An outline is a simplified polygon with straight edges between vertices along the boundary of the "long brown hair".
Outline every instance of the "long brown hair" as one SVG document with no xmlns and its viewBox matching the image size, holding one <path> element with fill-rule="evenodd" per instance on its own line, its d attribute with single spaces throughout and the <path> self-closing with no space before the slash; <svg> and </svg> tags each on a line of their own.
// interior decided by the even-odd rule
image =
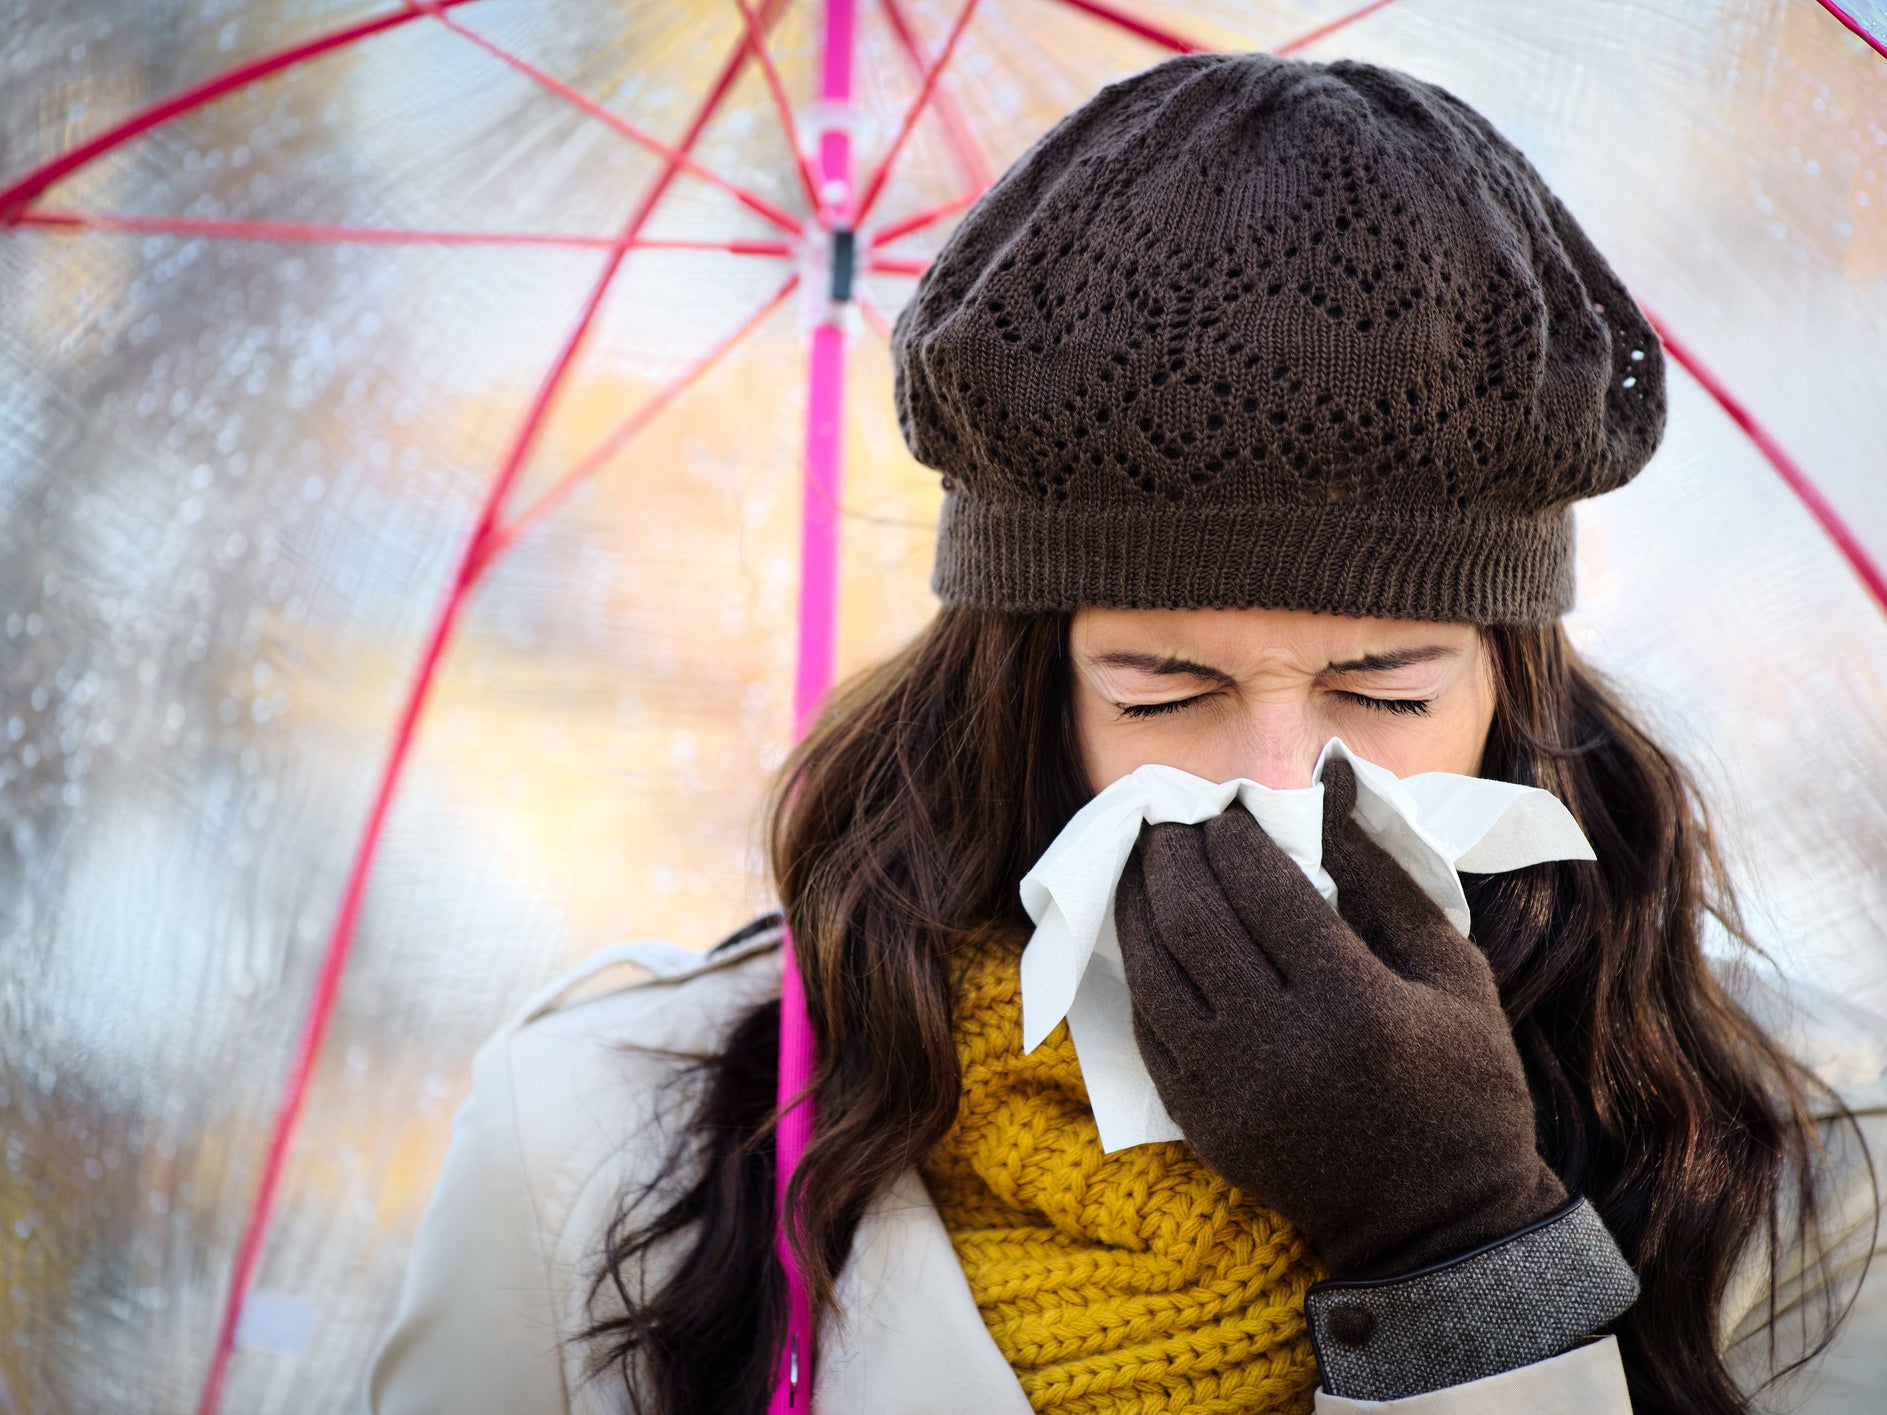
<svg viewBox="0 0 1887 1415">
<path fill-rule="evenodd" d="M 1688 771 L 1632 721 L 1618 689 L 1582 660 L 1557 622 L 1539 628 L 1486 627 L 1498 692 L 1480 775 L 1549 789 L 1567 804 L 1592 841 L 1598 860 L 1549 862 L 1497 875 L 1464 875 L 1477 941 L 1490 957 L 1535 1094 L 1542 1152 L 1570 1188 L 1593 1201 L 1642 1279 L 1642 1296 L 1616 1326 L 1635 1410 L 1732 1413 L 1748 1407 L 1719 1354 L 1718 1315 L 1733 1267 L 1753 1240 L 1767 1243 L 1773 1309 L 1776 1255 L 1817 1232 L 1822 1155 L 1811 1100 L 1839 1103 L 1735 1004 L 1715 980 L 1702 946 L 1707 918 L 1751 950 L 1705 806 Z M 945 608 L 902 652 L 844 684 L 776 776 L 766 811 L 771 872 L 795 941 L 818 1052 L 816 1132 L 791 1185 L 792 1241 L 816 1308 L 826 1310 L 865 1209 L 939 1141 L 955 1116 L 960 1082 L 951 1031 L 951 954 L 983 928 L 1029 926 L 1017 892 L 1023 873 L 1089 796 L 1069 707 L 1068 613 L 1018 614 Z M 609 1230 L 591 1299 L 613 1293 L 613 1310 L 590 1327 L 595 1374 L 618 1371 L 637 1410 L 672 1415 L 763 1410 L 783 1332 L 783 1275 L 773 1249 L 773 1124 L 778 1002 L 746 1013 L 718 1051 L 693 1057 L 700 1099 L 664 1174 L 682 1181 L 627 1197 Z M 1821 1349 L 1844 1312 L 1831 1285 L 1794 1365 Z M 651 1293 L 636 1273 L 658 1243 L 680 1253 Z"/>
</svg>

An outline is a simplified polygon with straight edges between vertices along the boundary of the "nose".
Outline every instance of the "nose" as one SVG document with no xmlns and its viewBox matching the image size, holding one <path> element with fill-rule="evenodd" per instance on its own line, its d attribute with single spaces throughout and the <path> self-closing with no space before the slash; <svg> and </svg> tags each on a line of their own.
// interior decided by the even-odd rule
<svg viewBox="0 0 1887 1415">
<path fill-rule="evenodd" d="M 1240 754 L 1240 764 L 1236 773 L 1276 790 L 1304 789 L 1310 787 L 1313 769 L 1327 737 L 1306 730 L 1301 722 L 1289 723 L 1276 722 L 1254 726 Z"/>
<path fill-rule="evenodd" d="M 1305 789 L 1312 785 L 1311 774 L 1312 766 L 1310 761 L 1301 764 L 1295 763 L 1283 768 L 1262 768 L 1239 773 L 1274 790 L 1288 790 Z"/>
</svg>

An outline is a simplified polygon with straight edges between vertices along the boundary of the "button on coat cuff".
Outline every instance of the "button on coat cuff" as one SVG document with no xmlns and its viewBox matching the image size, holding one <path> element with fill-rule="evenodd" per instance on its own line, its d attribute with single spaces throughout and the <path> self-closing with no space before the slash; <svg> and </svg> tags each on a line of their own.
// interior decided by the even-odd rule
<svg viewBox="0 0 1887 1415">
<path fill-rule="evenodd" d="M 1639 1281 L 1596 1211 L 1582 1195 L 1535 1224 L 1457 1258 L 1386 1279 L 1325 1281 L 1313 1285 L 1306 1294 L 1306 1314 L 1325 1389 L 1332 1395 L 1365 1400 L 1393 1400 L 1480 1379 L 1561 1354 L 1625 1311 L 1638 1296 Z"/>
</svg>

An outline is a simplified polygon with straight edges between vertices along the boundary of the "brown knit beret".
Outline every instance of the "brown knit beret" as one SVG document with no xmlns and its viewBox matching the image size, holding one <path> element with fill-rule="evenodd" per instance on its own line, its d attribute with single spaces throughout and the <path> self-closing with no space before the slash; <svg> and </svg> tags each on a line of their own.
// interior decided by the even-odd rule
<svg viewBox="0 0 1887 1415">
<path fill-rule="evenodd" d="M 896 319 L 892 338 L 895 408 L 912 455 L 943 474 L 945 499 L 932 586 L 946 603 L 1004 608 L 1274 606 L 1354 615 L 1497 623 L 1545 623 L 1574 604 L 1572 500 L 1620 487 L 1644 465 L 1661 439 L 1666 412 L 1661 344 L 1611 268 L 1523 155 L 1472 108 L 1443 89 L 1396 70 L 1349 60 L 1312 62 L 1241 52 L 1179 55 L 1105 87 L 1038 139 L 966 213 Z"/>
</svg>

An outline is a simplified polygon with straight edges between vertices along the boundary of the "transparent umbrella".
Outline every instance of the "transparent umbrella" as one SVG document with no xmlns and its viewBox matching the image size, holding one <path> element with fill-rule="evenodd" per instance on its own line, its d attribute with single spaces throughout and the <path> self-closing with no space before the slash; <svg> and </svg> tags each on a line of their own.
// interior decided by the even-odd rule
<svg viewBox="0 0 1887 1415">
<path fill-rule="evenodd" d="M 545 976 L 608 943 L 652 936 L 697 949 L 767 907 L 752 821 L 762 785 L 829 676 L 882 655 L 924 620 L 937 479 L 909 460 L 892 415 L 884 334 L 957 212 L 1058 117 L 1107 82 L 1187 47 L 1346 55 L 1409 69 L 1474 103 L 1531 156 L 1652 313 L 1677 365 L 1666 446 L 1629 488 L 1580 506 L 1580 602 L 1569 627 L 1711 784 L 1762 934 L 1786 963 L 1886 1009 L 1887 468 L 1877 412 L 1887 346 L 1887 70 L 1881 6 L 1793 3 L 1103 3 L 1099 0 L 559 1 L 226 0 L 11 2 L 0 14 L 0 1081 L 0 1410 L 192 1409 L 352 1410 L 477 1042 Z"/>
</svg>

